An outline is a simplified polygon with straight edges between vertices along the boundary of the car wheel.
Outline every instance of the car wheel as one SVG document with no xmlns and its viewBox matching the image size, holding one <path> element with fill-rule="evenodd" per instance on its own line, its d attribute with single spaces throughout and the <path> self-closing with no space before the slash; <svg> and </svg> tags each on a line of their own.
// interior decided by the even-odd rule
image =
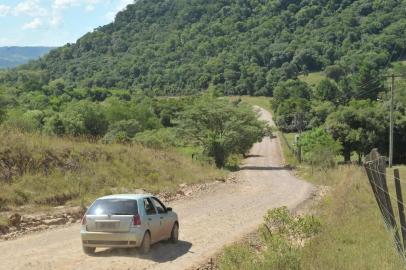
<svg viewBox="0 0 406 270">
<path fill-rule="evenodd" d="M 140 252 L 143 254 L 145 254 L 149 252 L 150 251 L 151 241 L 151 237 L 149 233 L 150 232 L 146 232 L 143 238 L 143 240 L 140 247 Z"/>
<path fill-rule="evenodd" d="M 93 247 L 89 247 L 83 246 L 83 250 L 85 254 L 89 255 L 93 255 L 95 253 L 95 249 L 97 248 Z"/>
<path fill-rule="evenodd" d="M 175 223 L 172 229 L 171 234 L 170 240 L 172 243 L 176 243 L 178 242 L 179 232 L 179 227 L 178 223 Z"/>
</svg>

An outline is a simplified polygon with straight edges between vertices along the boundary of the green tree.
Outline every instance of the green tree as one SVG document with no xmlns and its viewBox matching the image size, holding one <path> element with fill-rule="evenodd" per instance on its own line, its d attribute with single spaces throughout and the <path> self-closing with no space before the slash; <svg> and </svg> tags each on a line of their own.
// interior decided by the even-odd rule
<svg viewBox="0 0 406 270">
<path fill-rule="evenodd" d="M 208 155 L 214 158 L 215 162 L 218 167 L 223 167 L 228 157 L 232 154 L 245 154 L 255 142 L 259 142 L 266 133 L 266 124 L 258 119 L 258 115 L 252 111 L 252 108 L 246 105 L 234 105 L 226 100 L 203 97 L 185 110 L 181 115 L 181 128 L 184 134 L 203 147 Z"/>
<path fill-rule="evenodd" d="M 315 98 L 320 100 L 323 101 L 329 101 L 335 103 L 339 102 L 339 97 L 341 97 L 341 93 L 340 93 L 339 89 L 335 83 L 328 79 L 324 79 L 319 83 L 314 92 L 314 94 Z"/>
<path fill-rule="evenodd" d="M 279 128 L 280 128 L 284 131 L 293 132 L 301 131 L 305 130 L 309 122 L 311 117 L 310 102 L 303 98 L 289 98 L 280 103 L 275 114 L 275 121 Z"/>
<path fill-rule="evenodd" d="M 304 161 L 310 163 L 312 167 L 316 166 L 325 169 L 329 168 L 335 165 L 335 158 L 340 152 L 342 148 L 341 144 L 339 142 L 335 141 L 333 137 L 322 128 L 317 128 L 310 131 L 303 133 L 299 139 L 298 147 L 299 145 L 302 149 L 303 157 Z"/>
<path fill-rule="evenodd" d="M 69 134 L 76 136 L 82 135 L 101 136 L 105 134 L 108 128 L 108 122 L 103 112 L 98 104 L 87 101 L 80 101 L 78 102 L 74 102 L 69 104 L 63 112 L 61 116 L 65 129 L 65 131 Z"/>
<path fill-rule="evenodd" d="M 324 72 L 328 78 L 332 79 L 337 82 L 343 77 L 345 76 L 345 70 L 341 67 L 337 65 L 333 65 L 326 67 L 326 68 Z"/>
<path fill-rule="evenodd" d="M 360 159 L 364 155 L 370 152 L 372 148 L 379 148 L 381 153 L 386 153 L 387 151 L 386 143 L 387 133 L 387 113 L 385 113 L 385 109 L 377 102 L 373 102 L 368 100 L 353 100 L 348 105 L 338 107 L 337 111 L 330 114 L 327 118 L 325 125 L 328 132 L 343 145 L 343 149 L 342 149 L 345 161 L 350 161 L 352 151 L 354 151 L 358 153 Z"/>
</svg>

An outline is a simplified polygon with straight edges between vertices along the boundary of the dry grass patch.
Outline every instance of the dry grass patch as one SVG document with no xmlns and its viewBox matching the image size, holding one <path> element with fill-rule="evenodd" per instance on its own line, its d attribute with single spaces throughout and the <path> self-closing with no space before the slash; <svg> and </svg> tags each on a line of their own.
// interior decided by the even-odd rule
<svg viewBox="0 0 406 270">
<path fill-rule="evenodd" d="M 0 165 L 1 169 L 0 180 L 2 187 L 0 191 L 0 200 L 1 210 L 24 205 L 55 205 L 88 203 L 98 196 L 116 193 L 125 193 L 132 192 L 136 189 L 144 189 L 150 192 L 175 191 L 180 183 L 198 183 L 212 181 L 225 175 L 224 171 L 218 170 L 211 166 L 192 161 L 192 159 L 173 150 L 153 150 L 137 145 L 107 145 L 74 139 L 64 139 L 32 134 L 26 134 L 15 131 L 3 130 L 0 134 Z"/>
</svg>

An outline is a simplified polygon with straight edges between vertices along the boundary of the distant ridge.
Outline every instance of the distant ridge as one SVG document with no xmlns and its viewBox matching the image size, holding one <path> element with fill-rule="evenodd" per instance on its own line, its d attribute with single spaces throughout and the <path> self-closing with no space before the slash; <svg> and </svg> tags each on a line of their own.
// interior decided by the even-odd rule
<svg viewBox="0 0 406 270">
<path fill-rule="evenodd" d="M 28 63 L 30 60 L 34 60 L 39 58 L 47 53 L 55 47 L 46 47 L 42 46 L 36 47 L 31 47 L 7 46 L 5 47 L 0 47 L 0 68 L 11 68 L 15 67 L 19 65 Z"/>
</svg>

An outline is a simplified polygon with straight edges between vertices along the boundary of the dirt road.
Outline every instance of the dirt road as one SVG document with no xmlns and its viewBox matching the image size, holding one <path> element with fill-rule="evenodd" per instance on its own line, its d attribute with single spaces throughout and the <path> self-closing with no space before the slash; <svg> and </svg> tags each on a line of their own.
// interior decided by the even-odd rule
<svg viewBox="0 0 406 270">
<path fill-rule="evenodd" d="M 239 181 L 235 183 L 229 183 L 214 185 L 212 189 L 203 191 L 190 198 L 175 201 L 170 204 L 179 215 L 181 230 L 180 237 L 181 241 L 177 244 L 161 243 L 153 246 L 150 255 L 142 257 L 133 252 L 122 250 L 102 250 L 92 257 L 83 254 L 79 234 L 79 225 L 26 236 L 19 239 L 0 243 L 0 269 L 174 269 L 184 269 L 202 262 L 225 245 L 233 242 L 247 233 L 256 229 L 268 209 L 281 206 L 296 207 L 310 196 L 314 189 L 311 185 L 294 177 L 292 173 L 284 168 L 281 156 L 281 151 L 278 138 L 265 138 L 262 142 L 255 145 L 250 153 L 250 157 L 245 161 L 242 169 L 238 174 Z M 266 110 L 260 110 L 261 118 L 273 124 L 271 115 Z"/>
</svg>

